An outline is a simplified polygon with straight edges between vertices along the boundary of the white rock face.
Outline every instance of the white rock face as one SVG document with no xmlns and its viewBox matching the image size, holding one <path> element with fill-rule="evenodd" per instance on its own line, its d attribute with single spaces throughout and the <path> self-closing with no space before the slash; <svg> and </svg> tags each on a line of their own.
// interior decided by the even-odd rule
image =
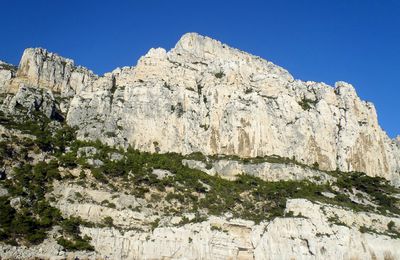
<svg viewBox="0 0 400 260">
<path fill-rule="evenodd" d="M 9 64 L 4 62 L 0 61 L 0 93 L 4 92 L 5 91 L 4 87 L 8 84 L 12 77 L 13 78 L 15 76 L 15 72 L 16 68 Z"/>
<path fill-rule="evenodd" d="M 388 231 L 388 223 L 393 222 L 395 230 L 400 231 L 400 218 L 384 216 L 372 213 L 356 212 L 336 206 L 318 203 L 313 203 L 305 199 L 288 199 L 285 210 L 287 216 L 257 224 L 253 222 L 239 219 L 233 219 L 228 216 L 222 217 L 209 216 L 207 221 L 182 225 L 170 218 L 164 216 L 160 226 L 151 231 L 145 227 L 159 215 L 154 209 L 147 209 L 139 213 L 130 209 L 140 205 L 141 201 L 130 195 L 118 194 L 85 188 L 75 185 L 67 185 L 61 183 L 55 185 L 54 194 L 59 199 L 55 206 L 60 209 L 63 215 L 70 215 L 81 216 L 84 220 L 100 223 L 102 217 L 111 216 L 115 225 L 126 229 L 122 231 L 116 228 L 102 227 L 81 227 L 82 234 L 92 237 L 91 243 L 96 249 L 98 259 L 212 259 L 322 259 L 400 259 L 400 240 L 386 235 Z M 98 205 L 102 200 L 107 200 L 116 204 L 116 208 L 102 207 Z M 73 202 L 76 193 L 81 194 L 85 201 Z M 373 233 L 360 233 L 361 228 L 368 230 L 373 230 Z"/>
<path fill-rule="evenodd" d="M 0 244 L 0 255 L 6 259 L 30 259 L 36 257 L 47 259 L 106 259 L 234 259 L 242 260 L 249 259 L 261 260 L 290 259 L 386 259 L 400 259 L 400 239 L 388 236 L 388 225 L 391 221 L 395 230 L 400 231 L 400 218 L 388 217 L 372 213 L 358 212 L 330 205 L 311 202 L 305 199 L 288 199 L 285 210 L 287 217 L 281 217 L 257 224 L 251 221 L 233 219 L 229 216 L 221 217 L 209 216 L 208 220 L 198 223 L 191 223 L 183 225 L 163 220 L 161 226 L 151 230 L 142 230 L 144 226 L 159 216 L 153 208 L 139 213 L 130 208 L 140 205 L 141 201 L 131 195 L 90 189 L 75 185 L 68 185 L 55 182 L 53 194 L 59 199 L 55 205 L 65 215 L 81 216 L 84 220 L 100 223 L 103 217 L 111 217 L 118 228 L 102 227 L 80 227 L 82 234 L 92 238 L 90 243 L 96 248 L 96 252 L 79 252 L 67 253 L 54 241 L 58 236 L 55 231 L 57 227 L 49 233 L 49 237 L 41 245 L 29 247 L 16 247 Z M 97 204 L 104 200 L 116 203 L 116 208 L 102 207 Z M 360 228 L 374 231 L 370 233 L 359 232 Z M 78 198 L 85 200 L 78 203 L 73 200 Z M 135 215 L 140 217 L 136 217 L 134 222 L 129 218 Z"/>
<path fill-rule="evenodd" d="M 147 151 L 176 152 L 186 154 L 199 151 L 205 154 L 228 154 L 249 157 L 276 155 L 292 158 L 309 165 L 317 162 L 320 168 L 326 170 L 361 171 L 374 176 L 382 176 L 399 185 L 399 149 L 379 127 L 374 106 L 370 103 L 360 100 L 352 86 L 343 82 L 337 82 L 334 88 L 322 83 L 296 81 L 287 71 L 265 60 L 229 47 L 215 40 L 195 34 L 185 34 L 172 51 L 167 52 L 162 49 L 152 49 L 140 59 L 136 67 L 114 70 L 114 85 L 101 88 L 96 87 L 94 91 L 82 91 L 72 100 L 67 119 L 70 125 L 81 126 L 80 136 L 87 132 L 92 138 L 100 138 L 109 144 L 128 145 Z M 108 135 L 104 132 L 112 132 L 114 136 Z"/>
<path fill-rule="evenodd" d="M 144 216 L 133 222 L 125 218 L 138 213 L 124 208 L 141 202 L 131 196 L 121 194 L 117 197 L 105 191 L 93 190 L 74 185 L 56 185 L 54 193 L 61 196 L 56 205 L 64 215 L 69 215 L 73 212 L 75 216 L 97 223 L 101 222 L 100 215 L 113 217 L 113 221 L 120 228 L 100 227 L 81 227 L 82 234 L 92 237 L 91 243 L 96 249 L 96 253 L 80 252 L 71 253 L 71 259 L 80 256 L 90 259 L 215 259 L 254 259 L 258 260 L 279 259 L 400 259 L 400 240 L 387 236 L 388 223 L 393 222 L 396 230 L 400 231 L 400 219 L 371 213 L 355 212 L 339 207 L 311 202 L 305 199 L 291 199 L 287 201 L 285 212 L 289 215 L 258 224 L 246 220 L 210 216 L 207 221 L 182 225 L 172 225 L 167 221 L 163 221 L 166 225 L 150 230 L 139 230 L 158 214 L 153 211 L 143 212 Z M 54 240 L 55 236 L 51 236 L 42 245 L 34 247 L 12 247 L 5 245 L 0 245 L 0 251 L 6 259 L 11 257 L 26 259 L 37 256 L 48 258 L 67 257 Z M 105 199 L 116 202 L 118 208 L 95 208 L 94 205 Z M 85 198 L 93 201 L 90 203 L 82 203 L 68 202 L 78 192 Z M 360 233 L 359 228 L 372 229 L 373 233 Z M 120 230 L 124 226 L 130 229 Z"/>
<path fill-rule="evenodd" d="M 55 241 L 56 235 L 51 235 L 42 245 L 31 247 L 13 247 L 6 245 L 0 245 L 0 252 L 5 259 L 11 258 L 26 259 L 37 257 L 56 259 L 73 259 L 77 256 L 84 259 L 202 259 L 274 260 L 279 259 L 383 259 L 400 259 L 400 239 L 388 236 L 388 225 L 391 221 L 396 231 L 400 231 L 400 219 L 371 213 L 357 212 L 330 205 L 311 202 L 305 199 L 288 199 L 285 210 L 287 216 L 256 224 L 251 221 L 233 219 L 229 216 L 221 217 L 210 216 L 206 221 L 182 225 L 167 219 L 160 220 L 161 226 L 151 230 L 142 228 L 159 216 L 156 209 L 147 209 L 140 213 L 134 211 L 132 207 L 140 205 L 141 201 L 130 195 L 87 188 L 55 182 L 53 194 L 59 199 L 54 206 L 60 209 L 64 216 L 69 215 L 80 216 L 85 220 L 100 224 L 103 217 L 111 217 L 118 228 L 102 227 L 80 227 L 81 234 L 91 236 L 91 244 L 96 248 L 96 252 L 72 252 L 69 257 Z M 102 207 L 97 204 L 104 200 L 117 203 L 115 208 Z M 360 228 L 374 231 L 370 233 L 359 232 Z M 130 217 L 137 215 L 142 217 L 134 217 L 134 222 Z M 73 201 L 78 198 L 86 201 Z"/>
<path fill-rule="evenodd" d="M 49 89 L 56 92 L 60 92 L 66 96 L 71 96 L 92 84 L 92 82 L 98 77 L 92 72 L 85 68 L 74 65 L 74 61 L 70 59 L 66 59 L 40 48 L 30 48 L 25 50 L 20 62 L 16 77 L 12 81 L 10 85 L 10 91 L 15 91 L 21 83 Z"/>
<path fill-rule="evenodd" d="M 291 158 L 308 165 L 318 164 L 321 170 L 361 171 L 373 176 L 381 176 L 400 186 L 400 148 L 379 126 L 375 109 L 373 104 L 360 100 L 352 86 L 344 82 L 337 82 L 334 88 L 323 83 L 297 81 L 284 69 L 270 62 L 230 47 L 215 40 L 191 32 L 183 36 L 172 50 L 152 49 L 140 59 L 136 67 L 125 67 L 99 77 L 84 68 L 76 67 L 71 60 L 65 59 L 41 49 L 26 49 L 15 77 L 10 80 L 9 89 L 17 88 L 23 82 L 51 89 L 73 99 L 60 104 L 61 110 L 67 114 L 67 124 L 80 127 L 79 138 L 99 139 L 111 145 L 132 146 L 138 149 L 154 152 L 174 152 L 186 154 L 192 153 L 237 155 L 241 157 L 252 157 L 274 155 Z"/>
<path fill-rule="evenodd" d="M 387 236 L 358 232 L 360 226 L 372 227 L 379 231 L 384 231 L 384 225 L 391 220 L 395 221 L 396 225 L 400 225 L 399 219 L 390 218 L 362 213 L 357 214 L 337 208 L 325 205 L 314 204 L 304 199 L 288 200 L 286 211 L 293 211 L 295 216 L 300 214 L 305 217 L 296 217 L 278 218 L 269 223 L 264 223 L 257 225 L 248 221 L 234 220 L 212 217 L 206 222 L 185 225 L 181 227 L 168 227 L 156 228 L 153 232 L 147 233 L 132 231 L 122 233 L 115 229 L 82 228 L 83 233 L 93 238 L 92 242 L 100 254 L 111 259 L 272 259 L 395 259 L 400 259 L 400 240 L 391 238 Z M 336 214 L 343 221 L 352 220 L 348 223 L 351 227 L 333 224 L 327 221 L 332 214 Z M 344 220 L 342 216 L 348 216 Z"/>
</svg>

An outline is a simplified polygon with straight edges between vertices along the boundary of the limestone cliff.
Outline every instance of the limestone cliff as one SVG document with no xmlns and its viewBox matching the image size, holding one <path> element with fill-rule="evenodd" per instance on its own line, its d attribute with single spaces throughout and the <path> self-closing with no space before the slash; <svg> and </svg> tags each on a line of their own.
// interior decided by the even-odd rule
<svg viewBox="0 0 400 260">
<path fill-rule="evenodd" d="M 133 67 L 119 68 L 101 77 L 84 68 L 75 66 L 72 60 L 66 59 L 42 49 L 27 49 L 24 53 L 17 71 L 2 77 L 0 81 L 4 89 L 16 92 L 20 84 L 46 88 L 64 97 L 60 109 L 67 114 L 66 119 L 71 126 L 79 126 L 79 138 L 99 139 L 111 145 L 129 146 L 146 151 L 188 153 L 199 152 L 209 155 L 216 154 L 237 155 L 241 157 L 252 157 L 274 155 L 291 158 L 303 164 L 312 165 L 317 163 L 321 170 L 361 171 L 373 176 L 381 176 L 390 180 L 396 185 L 400 185 L 400 150 L 395 140 L 391 140 L 379 126 L 375 109 L 372 103 L 361 101 L 352 85 L 344 82 L 337 82 L 334 87 L 321 83 L 296 80 L 284 69 L 270 62 L 228 46 L 218 41 L 189 32 L 181 38 L 173 49 L 168 52 L 160 48 L 152 49 Z M 3 76 L 5 70 L 0 70 Z"/>
</svg>

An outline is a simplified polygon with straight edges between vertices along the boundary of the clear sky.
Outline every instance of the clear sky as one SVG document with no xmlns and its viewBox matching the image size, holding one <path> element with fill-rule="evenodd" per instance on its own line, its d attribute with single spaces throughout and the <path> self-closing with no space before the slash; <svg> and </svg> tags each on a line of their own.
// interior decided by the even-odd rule
<svg viewBox="0 0 400 260">
<path fill-rule="evenodd" d="M 42 47 L 66 57 L 74 59 L 76 64 L 85 66 L 99 74 L 110 71 L 119 66 L 135 65 L 139 57 L 143 55 L 152 47 L 172 48 L 181 35 L 187 32 L 195 32 L 215 38 L 227 44 L 267 59 L 289 70 L 296 79 L 321 81 L 331 85 L 340 80 L 352 82 L 361 98 L 375 103 L 381 125 L 392 138 L 400 133 L 400 86 L 399 82 L 400 70 L 400 0 L 277 0 L 273 1 L 233 0 L 226 1 L 210 0 L 193 1 L 187 0 L 108 0 L 56 0 L 5 0 L 1 3 L 0 28 L 0 59 L 17 65 L 24 49 L 28 47 Z"/>
</svg>

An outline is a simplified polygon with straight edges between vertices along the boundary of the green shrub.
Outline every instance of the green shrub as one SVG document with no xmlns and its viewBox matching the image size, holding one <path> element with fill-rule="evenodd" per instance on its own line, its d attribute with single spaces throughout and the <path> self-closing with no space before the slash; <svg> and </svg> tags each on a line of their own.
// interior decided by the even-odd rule
<svg viewBox="0 0 400 260">
<path fill-rule="evenodd" d="M 112 217 L 108 216 L 104 218 L 103 217 L 102 223 L 107 226 L 110 227 L 114 226 Z"/>
<path fill-rule="evenodd" d="M 304 98 L 299 102 L 298 103 L 302 108 L 304 110 L 308 110 L 312 108 L 317 102 L 317 101 L 305 98 Z"/>
<path fill-rule="evenodd" d="M 102 173 L 100 169 L 92 169 L 92 174 L 95 179 L 102 183 L 108 183 L 108 181 L 104 174 Z"/>
<path fill-rule="evenodd" d="M 225 76 L 225 74 L 221 71 L 216 73 L 215 72 L 214 76 L 219 79 Z"/>
<path fill-rule="evenodd" d="M 87 236 L 83 237 L 85 238 L 77 237 L 76 237 L 72 239 L 67 239 L 63 237 L 59 237 L 57 240 L 57 243 L 62 246 L 68 251 L 79 251 L 83 250 L 90 251 L 94 251 L 94 248 L 91 244 L 90 246 L 90 241 L 91 239 Z"/>
<path fill-rule="evenodd" d="M 70 168 L 74 168 L 77 167 L 77 157 L 76 153 L 72 152 L 68 152 L 59 157 L 60 164 L 64 167 Z"/>
<path fill-rule="evenodd" d="M 351 191 L 354 189 L 361 191 L 368 194 L 379 206 L 379 208 L 382 213 L 386 213 L 386 210 L 396 214 L 400 214 L 400 210 L 397 206 L 400 200 L 392 195 L 392 194 L 400 192 L 400 189 L 394 187 L 390 185 L 388 181 L 380 177 L 371 177 L 359 172 L 351 172 L 349 173 L 342 173 L 338 175 L 335 185 L 342 189 L 345 189 Z"/>
<path fill-rule="evenodd" d="M 387 225 L 387 227 L 389 231 L 393 231 L 395 227 L 395 223 L 391 220 Z"/>
<path fill-rule="evenodd" d="M 160 220 L 158 217 L 157 219 L 150 223 L 151 229 L 153 230 L 159 226 Z"/>
</svg>

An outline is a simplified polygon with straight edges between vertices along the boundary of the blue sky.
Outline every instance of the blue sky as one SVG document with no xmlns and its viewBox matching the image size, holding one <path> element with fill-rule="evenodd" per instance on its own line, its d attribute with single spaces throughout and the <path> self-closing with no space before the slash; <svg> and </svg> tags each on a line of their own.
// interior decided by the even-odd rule
<svg viewBox="0 0 400 260">
<path fill-rule="evenodd" d="M 195 32 L 215 38 L 232 46 L 262 57 L 287 69 L 298 79 L 320 81 L 333 85 L 335 81 L 343 80 L 353 84 L 361 98 L 375 103 L 381 125 L 392 138 L 400 133 L 400 108 L 399 104 L 400 88 L 399 80 L 400 72 L 400 0 L 316 0 L 234 1 L 204 0 L 200 1 L 178 0 L 132 0 L 118 1 L 86 0 L 50 1 L 38 0 L 34 1 L 4 0 L 1 4 L 0 59 L 17 65 L 24 49 L 28 47 L 42 47 L 66 57 L 74 59 L 77 64 L 85 66 L 100 74 L 110 71 L 119 66 L 132 65 L 152 47 L 172 48 L 181 35 L 187 32 Z"/>
</svg>

